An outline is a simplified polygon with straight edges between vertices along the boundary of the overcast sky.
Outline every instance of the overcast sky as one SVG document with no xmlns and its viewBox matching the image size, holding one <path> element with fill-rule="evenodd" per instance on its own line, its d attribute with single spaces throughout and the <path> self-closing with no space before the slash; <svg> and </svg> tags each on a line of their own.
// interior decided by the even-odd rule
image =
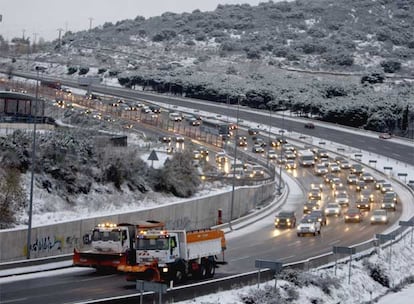
<svg viewBox="0 0 414 304">
<path fill-rule="evenodd" d="M 90 23 L 90 18 L 92 18 L 92 27 L 104 24 L 106 22 L 114 22 L 125 19 L 133 19 L 138 15 L 146 17 L 157 16 L 167 11 L 179 13 L 184 12 L 190 12 L 197 8 L 203 11 L 214 11 L 218 4 L 227 4 L 248 3 L 252 5 L 256 5 L 261 2 L 267 2 L 267 0 L 151 0 L 147 1 L 141 0 L 0 0 L 0 13 L 3 17 L 0 23 L 0 35 L 9 40 L 14 37 L 30 37 L 30 41 L 34 41 L 35 35 L 39 40 L 40 36 L 47 40 L 58 39 L 58 29 L 67 30 L 74 31 L 85 30 L 89 29 Z"/>
</svg>

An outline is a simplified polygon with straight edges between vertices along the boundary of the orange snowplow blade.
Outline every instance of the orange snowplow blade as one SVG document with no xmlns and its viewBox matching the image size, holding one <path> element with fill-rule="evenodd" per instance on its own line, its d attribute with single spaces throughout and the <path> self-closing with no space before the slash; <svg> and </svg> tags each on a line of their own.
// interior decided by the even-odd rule
<svg viewBox="0 0 414 304">
<path fill-rule="evenodd" d="M 74 249 L 73 260 L 73 266 L 83 267 L 102 268 L 112 269 L 116 272 L 117 267 L 122 264 L 126 264 L 125 253 L 117 253 L 111 254 L 105 253 L 83 252 L 77 251 L 79 250 Z"/>
<path fill-rule="evenodd" d="M 135 281 L 138 279 L 142 279 L 144 280 L 160 282 L 161 280 L 160 274 L 158 269 L 157 267 L 157 263 L 154 263 L 150 265 L 119 265 L 117 269 L 118 271 L 123 272 L 127 274 L 127 281 Z"/>
</svg>

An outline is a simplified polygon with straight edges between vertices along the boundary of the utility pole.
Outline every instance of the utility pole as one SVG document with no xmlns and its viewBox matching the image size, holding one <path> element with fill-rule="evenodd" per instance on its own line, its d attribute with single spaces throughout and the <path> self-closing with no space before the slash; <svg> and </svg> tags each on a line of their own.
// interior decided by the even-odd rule
<svg viewBox="0 0 414 304">
<path fill-rule="evenodd" d="M 22 32 L 22 39 L 24 42 L 25 38 L 25 31 L 27 30 L 23 29 Z"/>
<path fill-rule="evenodd" d="M 36 50 L 35 49 L 37 38 L 38 33 L 33 33 L 33 36 L 32 49 L 33 54 Z"/>
<path fill-rule="evenodd" d="M 89 19 L 89 30 L 93 29 L 92 28 L 92 24 L 93 18 L 91 17 L 87 18 Z"/>
<path fill-rule="evenodd" d="M 61 46 L 61 34 L 63 30 L 62 28 L 58 28 L 57 30 L 59 33 L 58 37 L 59 43 L 59 49 Z"/>
</svg>

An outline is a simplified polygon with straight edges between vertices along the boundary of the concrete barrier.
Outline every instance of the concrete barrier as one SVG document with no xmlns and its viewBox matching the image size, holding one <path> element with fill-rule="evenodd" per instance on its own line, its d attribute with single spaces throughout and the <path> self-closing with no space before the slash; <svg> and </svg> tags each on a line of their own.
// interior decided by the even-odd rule
<svg viewBox="0 0 414 304">
<path fill-rule="evenodd" d="M 229 222 L 231 199 L 231 191 L 214 195 L 179 201 L 172 203 L 167 203 L 159 207 L 114 215 L 91 218 L 44 226 L 32 227 L 31 241 L 29 249 L 31 258 L 38 258 L 72 253 L 74 247 L 81 248 L 83 235 L 90 232 L 93 227 L 99 223 L 108 221 L 116 223 L 132 223 L 142 220 L 150 219 L 164 221 L 168 229 L 197 229 L 210 227 L 215 225 L 217 221 L 217 210 L 222 209 L 223 222 Z M 251 187 L 237 187 L 234 194 L 233 219 L 243 216 L 273 196 L 275 189 L 275 182 Z M 24 259 L 27 253 L 27 229 L 10 229 L 0 231 L 0 262 Z"/>
</svg>

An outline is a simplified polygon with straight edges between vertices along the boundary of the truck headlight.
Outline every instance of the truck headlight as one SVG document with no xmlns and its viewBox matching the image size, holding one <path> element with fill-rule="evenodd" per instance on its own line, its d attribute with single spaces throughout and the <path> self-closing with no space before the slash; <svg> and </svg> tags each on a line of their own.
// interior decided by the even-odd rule
<svg viewBox="0 0 414 304">
<path fill-rule="evenodd" d="M 168 271 L 168 267 L 163 267 L 162 270 L 163 273 L 167 273 Z"/>
</svg>

